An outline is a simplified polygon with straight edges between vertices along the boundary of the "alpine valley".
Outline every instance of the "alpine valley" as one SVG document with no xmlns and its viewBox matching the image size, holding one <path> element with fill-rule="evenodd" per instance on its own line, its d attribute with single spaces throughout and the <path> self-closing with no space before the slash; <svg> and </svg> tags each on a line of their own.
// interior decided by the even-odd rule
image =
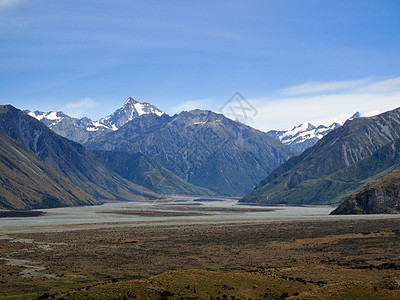
<svg viewBox="0 0 400 300">
<path fill-rule="evenodd" d="M 275 168 L 296 154 L 295 150 L 270 137 L 269 135 L 210 111 L 195 110 L 170 116 L 148 103 L 141 103 L 129 97 L 120 109 L 96 122 L 86 118 L 77 119 L 60 112 L 22 111 L 10 105 L 1 105 L 0 110 L 0 129 L 2 141 L 2 162 L 1 208 L 18 209 L 57 207 L 75 205 L 98 204 L 104 201 L 121 200 L 149 200 L 162 198 L 166 195 L 225 196 L 244 196 L 264 177 Z M 25 160 L 17 161 L 23 156 Z"/>
<path fill-rule="evenodd" d="M 133 200 L 142 199 L 154 199 L 168 195 L 181 195 L 243 197 L 240 202 L 274 205 L 278 204 L 301 205 L 339 204 L 345 200 L 354 204 L 343 205 L 335 213 L 369 212 L 376 211 L 364 203 L 363 210 L 354 206 L 355 195 L 370 183 L 400 168 L 398 149 L 400 134 L 400 108 L 374 117 L 361 117 L 357 112 L 344 123 L 335 122 L 328 126 L 316 125 L 306 122 L 287 131 L 273 131 L 263 132 L 214 112 L 205 110 L 182 111 L 172 117 L 149 103 L 141 103 L 129 97 L 120 109 L 110 115 L 95 121 L 85 118 L 77 119 L 60 112 L 21 111 L 9 105 L 1 107 L 0 122 L 4 145 L 16 143 L 31 155 L 37 154 L 37 166 L 44 170 L 43 164 L 62 177 L 56 182 L 69 182 L 60 185 L 67 188 L 62 192 L 71 195 L 69 202 L 57 205 L 91 204 L 97 201 L 117 199 Z M 54 194 L 50 189 L 45 198 L 35 195 L 37 204 L 28 202 L 3 207 L 27 208 L 45 206 Z M 4 154 L 3 168 L 10 169 L 13 160 Z M 397 205 L 385 210 L 395 212 Z M 13 167 L 27 174 L 21 166 Z M 18 152 L 10 151 L 16 158 Z M 388 176 L 386 182 L 396 176 Z M 3 195 L 13 193 L 4 191 Z M 389 203 L 398 203 L 394 200 Z"/>
</svg>

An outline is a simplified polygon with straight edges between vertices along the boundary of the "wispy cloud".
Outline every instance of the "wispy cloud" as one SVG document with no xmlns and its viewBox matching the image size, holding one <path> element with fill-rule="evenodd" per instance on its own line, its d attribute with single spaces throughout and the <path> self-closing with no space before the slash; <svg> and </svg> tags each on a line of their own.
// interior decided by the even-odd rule
<svg viewBox="0 0 400 300">
<path fill-rule="evenodd" d="M 89 98 L 84 98 L 77 102 L 73 102 L 66 105 L 67 108 L 70 109 L 84 109 L 91 108 L 95 107 L 96 103 L 93 99 Z"/>
<path fill-rule="evenodd" d="M 264 131 L 275 129 L 281 130 L 285 129 L 289 129 L 303 122 L 308 121 L 321 124 L 330 124 L 335 121 L 341 121 L 349 117 L 356 112 L 360 112 L 362 116 L 369 116 L 373 115 L 396 108 L 400 106 L 400 77 L 383 80 L 364 79 L 338 82 L 321 82 L 312 86 L 308 83 L 299 85 L 296 87 L 305 87 L 300 94 L 300 89 L 296 92 L 289 95 L 284 92 L 292 88 L 285 89 L 275 98 L 267 97 L 247 100 L 257 109 L 258 113 L 256 117 L 249 121 L 249 125 Z M 305 86 L 311 87 L 306 91 Z"/>
<path fill-rule="evenodd" d="M 368 79 L 362 79 L 358 80 L 339 81 L 323 82 L 306 82 L 301 84 L 286 88 L 281 91 L 283 95 L 295 95 L 312 94 L 324 92 L 328 92 L 344 90 L 355 88 L 359 87 L 366 84 L 371 80 Z"/>
<path fill-rule="evenodd" d="M 382 93 L 382 92 L 386 93 L 399 92 L 400 90 L 400 77 L 396 77 L 398 78 L 393 78 L 385 80 L 375 82 L 371 82 L 358 88 L 356 91 L 360 92 L 377 93 Z"/>
<path fill-rule="evenodd" d="M 84 116 L 85 112 L 95 107 L 96 107 L 97 104 L 93 99 L 89 98 L 84 98 L 79 101 L 66 104 L 66 113 L 69 115 L 76 117 L 80 117 Z"/>
<path fill-rule="evenodd" d="M 188 111 L 196 109 L 211 109 L 211 99 L 209 98 L 205 98 L 207 99 L 203 99 L 191 100 L 187 101 L 179 105 L 172 108 L 171 111 L 174 113 L 178 113 L 182 111 Z"/>
</svg>

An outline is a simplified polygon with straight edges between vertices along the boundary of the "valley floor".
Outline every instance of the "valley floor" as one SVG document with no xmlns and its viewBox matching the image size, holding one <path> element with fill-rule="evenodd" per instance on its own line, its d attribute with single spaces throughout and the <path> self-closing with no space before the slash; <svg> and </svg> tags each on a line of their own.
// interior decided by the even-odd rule
<svg viewBox="0 0 400 300">
<path fill-rule="evenodd" d="M 273 220 L 257 218 L 234 221 L 230 220 L 215 222 L 158 222 L 131 223 L 127 222 L 96 224 L 89 223 L 79 228 L 76 224 L 50 225 L 42 224 L 29 232 L 21 230 L 0 235 L 0 298 L 116 299 L 282 299 L 286 298 L 297 299 L 400 299 L 400 217 L 381 216 L 377 217 L 337 218 L 306 218 Z M 191 209 L 199 205 L 186 205 L 188 213 L 207 214 L 208 209 Z M 150 209 L 145 209 L 143 215 L 154 214 Z M 130 211 L 120 210 L 120 214 L 129 215 Z"/>
</svg>

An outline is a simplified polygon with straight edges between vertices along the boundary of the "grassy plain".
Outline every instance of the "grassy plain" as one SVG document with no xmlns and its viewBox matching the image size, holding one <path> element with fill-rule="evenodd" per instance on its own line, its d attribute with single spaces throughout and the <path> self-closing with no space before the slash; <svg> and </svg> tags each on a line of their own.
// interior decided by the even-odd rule
<svg viewBox="0 0 400 300">
<path fill-rule="evenodd" d="M 400 218 L 364 219 L 291 221 L 232 224 L 213 224 L 150 226 L 133 226 L 97 229 L 8 235 L 0 240 L 0 298 L 11 298 L 43 299 L 47 298 L 70 299 L 255 299 L 400 299 Z"/>
</svg>

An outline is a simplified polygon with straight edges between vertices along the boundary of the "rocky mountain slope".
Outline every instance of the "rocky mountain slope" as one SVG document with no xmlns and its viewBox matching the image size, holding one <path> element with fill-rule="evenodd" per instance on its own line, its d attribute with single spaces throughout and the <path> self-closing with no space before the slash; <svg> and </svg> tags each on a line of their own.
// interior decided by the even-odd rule
<svg viewBox="0 0 400 300">
<path fill-rule="evenodd" d="M 275 170 L 263 180 L 259 184 L 252 192 L 240 201 L 275 204 L 281 203 L 286 204 L 325 204 L 340 203 L 369 180 L 377 176 L 389 168 L 392 162 L 387 163 L 385 159 L 381 163 L 379 150 L 385 151 L 384 146 L 396 141 L 400 135 L 400 108 L 372 117 L 355 119 L 347 122 L 342 126 L 329 133 L 312 147 L 307 149 L 300 155 L 291 159 Z"/>
<path fill-rule="evenodd" d="M 343 125 L 346 122 L 333 122 L 330 126 L 322 125 L 315 126 L 309 122 L 306 122 L 294 127 L 290 130 L 284 131 L 280 131 L 272 130 L 267 132 L 269 135 L 285 144 L 294 148 L 300 153 L 312 146 L 316 143 L 328 133 Z M 347 120 L 351 120 L 360 117 L 360 114 L 357 112 Z"/>
<path fill-rule="evenodd" d="M 99 202 L 64 178 L 38 158 L 36 155 L 21 144 L 7 135 L 0 131 L 0 209 L 23 209 L 44 208 L 83 205 L 99 204 Z"/>
<path fill-rule="evenodd" d="M 97 199 L 104 200 L 130 200 L 151 199 L 157 197 L 154 193 L 145 188 L 136 185 L 109 170 L 96 158 L 94 154 L 87 150 L 81 145 L 60 136 L 51 130 L 42 123 L 10 105 L 0 106 L 0 130 L 21 143 L 32 151 L 49 166 L 83 190 Z"/>
<path fill-rule="evenodd" d="M 132 98 L 128 98 L 122 107 L 110 115 L 95 121 L 85 117 L 80 119 L 71 117 L 61 112 L 47 112 L 33 111 L 35 112 L 25 111 L 30 115 L 43 123 L 55 132 L 60 135 L 76 142 L 85 143 L 93 138 L 118 129 L 128 122 L 143 115 L 150 114 L 160 116 L 165 113 L 147 102 L 141 103 Z"/>
<path fill-rule="evenodd" d="M 370 182 L 367 186 L 356 192 L 351 195 L 343 202 L 331 213 L 332 215 L 353 214 L 363 214 L 400 213 L 400 170 L 396 170 L 381 179 Z"/>
<path fill-rule="evenodd" d="M 73 118 L 61 112 L 53 112 L 45 113 L 37 111 L 27 113 L 39 120 L 55 132 L 67 138 L 81 143 L 90 141 L 95 138 L 110 132 L 116 131 L 125 124 L 135 119 L 145 115 L 153 115 L 155 118 L 160 117 L 165 113 L 148 103 L 140 103 L 132 98 L 128 98 L 122 107 L 110 115 L 97 121 L 93 121 L 87 118 Z M 206 189 L 194 186 L 177 176 L 146 156 L 135 153 L 126 153 L 120 152 L 116 153 L 109 152 L 101 154 L 98 158 L 103 159 L 103 163 L 109 168 L 126 179 L 138 184 L 148 186 L 151 190 L 165 194 L 213 195 L 214 193 Z"/>
<path fill-rule="evenodd" d="M 189 112 L 185 111 L 175 116 L 149 114 L 132 120 L 118 130 L 96 138 L 84 144 L 91 150 L 117 150 L 135 153 L 142 152 L 170 171 L 192 184 L 209 189 L 219 195 L 234 196 L 244 195 L 252 189 L 258 181 L 297 152 L 272 138 L 267 134 L 210 111 L 195 110 Z"/>
<path fill-rule="evenodd" d="M 186 195 L 207 196 L 216 195 L 209 190 L 195 186 L 187 182 L 163 167 L 157 162 L 140 152 L 134 153 L 119 151 L 94 151 L 94 153 L 103 164 L 109 169 L 115 172 L 130 181 L 138 185 L 143 186 L 159 194 L 172 195 Z"/>
</svg>

